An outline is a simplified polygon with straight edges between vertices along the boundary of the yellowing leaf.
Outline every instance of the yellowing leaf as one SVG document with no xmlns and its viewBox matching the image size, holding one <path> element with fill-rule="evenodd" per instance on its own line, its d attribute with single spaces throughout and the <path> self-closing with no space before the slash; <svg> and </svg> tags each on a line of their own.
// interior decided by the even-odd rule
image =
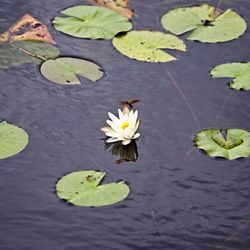
<svg viewBox="0 0 250 250">
<path fill-rule="evenodd" d="M 52 37 L 48 30 L 48 29 L 45 25 L 34 18 L 30 15 L 26 14 L 20 19 L 5 32 L 0 36 L 0 41 L 4 42 L 15 41 L 25 41 L 30 40 L 44 42 L 48 43 L 55 44 L 55 42 Z"/>
<path fill-rule="evenodd" d="M 91 2 L 93 2 L 98 5 L 101 6 L 109 8 L 126 17 L 130 19 L 132 19 L 134 13 L 133 12 L 130 8 L 130 1 L 128 0 L 91 0 Z"/>
</svg>

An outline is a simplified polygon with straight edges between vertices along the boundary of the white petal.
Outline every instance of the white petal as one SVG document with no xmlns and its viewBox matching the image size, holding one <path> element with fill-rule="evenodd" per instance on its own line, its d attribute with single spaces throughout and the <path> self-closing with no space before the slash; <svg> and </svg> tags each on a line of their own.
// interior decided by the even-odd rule
<svg viewBox="0 0 250 250">
<path fill-rule="evenodd" d="M 108 111 L 108 115 L 113 122 L 118 122 L 119 120 L 116 116 L 109 112 Z"/>
<path fill-rule="evenodd" d="M 120 137 L 119 134 L 118 134 L 114 131 L 110 132 L 105 133 L 105 135 L 109 137 L 116 138 Z"/>
<path fill-rule="evenodd" d="M 134 113 L 133 122 L 133 126 L 136 126 L 136 124 L 138 116 L 138 112 L 137 109 Z"/>
<path fill-rule="evenodd" d="M 133 139 L 137 139 L 136 138 L 140 137 L 140 133 L 136 133 L 133 137 Z"/>
<path fill-rule="evenodd" d="M 138 129 L 140 124 L 140 120 L 138 120 L 136 124 L 135 131 L 135 133 Z"/>
<path fill-rule="evenodd" d="M 119 141 L 121 141 L 117 138 L 110 138 L 106 140 L 107 143 L 111 143 Z"/>
<path fill-rule="evenodd" d="M 122 120 L 124 116 L 123 112 L 119 109 L 118 108 L 119 119 Z"/>
<path fill-rule="evenodd" d="M 113 121 L 108 120 L 106 121 L 108 125 L 109 124 L 112 129 L 117 132 L 119 132 L 119 128 L 117 126 Z"/>
<path fill-rule="evenodd" d="M 123 140 L 122 142 L 122 146 L 123 144 L 124 146 L 129 144 L 131 141 L 132 140 Z"/>
<path fill-rule="evenodd" d="M 100 131 L 104 131 L 102 132 L 106 133 L 114 130 L 110 127 L 104 127 L 100 129 L 102 130 Z"/>
</svg>

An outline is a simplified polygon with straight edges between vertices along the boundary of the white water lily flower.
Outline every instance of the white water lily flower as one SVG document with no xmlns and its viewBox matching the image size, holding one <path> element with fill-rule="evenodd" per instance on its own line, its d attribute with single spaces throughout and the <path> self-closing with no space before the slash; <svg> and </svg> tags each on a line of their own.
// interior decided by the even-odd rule
<svg viewBox="0 0 250 250">
<path fill-rule="evenodd" d="M 132 140 L 137 138 L 141 135 L 138 133 L 136 133 L 138 129 L 140 122 L 141 121 L 137 119 L 138 117 L 138 111 L 129 110 L 126 106 L 122 112 L 119 108 L 118 110 L 119 118 L 109 112 L 108 114 L 111 120 L 106 121 L 109 126 L 110 127 L 105 127 L 101 129 L 105 134 L 106 136 L 111 137 L 105 142 L 110 143 L 121 141 L 123 145 L 128 145 L 131 141 Z"/>
</svg>

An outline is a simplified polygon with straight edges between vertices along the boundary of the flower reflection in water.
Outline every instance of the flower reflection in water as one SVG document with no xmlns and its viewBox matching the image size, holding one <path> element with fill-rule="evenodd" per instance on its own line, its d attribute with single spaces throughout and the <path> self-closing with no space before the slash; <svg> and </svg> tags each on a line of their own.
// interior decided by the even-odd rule
<svg viewBox="0 0 250 250">
<path fill-rule="evenodd" d="M 110 153 L 115 156 L 117 156 L 120 158 L 115 162 L 118 164 L 125 162 L 135 162 L 138 158 L 138 152 L 137 145 L 135 140 L 132 140 L 128 145 L 124 145 L 119 141 L 120 142 L 110 143 L 105 143 L 105 148 L 106 150 L 109 149 Z"/>
</svg>

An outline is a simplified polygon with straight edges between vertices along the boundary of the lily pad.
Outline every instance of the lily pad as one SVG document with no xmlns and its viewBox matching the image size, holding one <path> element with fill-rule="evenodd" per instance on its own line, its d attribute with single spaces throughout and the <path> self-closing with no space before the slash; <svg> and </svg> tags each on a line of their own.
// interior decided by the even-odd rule
<svg viewBox="0 0 250 250">
<path fill-rule="evenodd" d="M 186 39 L 192 40 L 196 40 L 202 42 L 212 43 L 223 42 L 229 41 L 237 38 L 242 35 L 245 31 L 247 27 L 246 21 L 238 14 L 234 10 L 229 9 L 222 13 L 218 13 L 216 8 L 207 4 L 202 4 L 204 5 L 191 7 L 186 7 L 174 9 L 165 14 L 161 19 L 162 24 L 165 29 L 177 35 L 180 35 L 192 31 L 190 35 Z"/>
<path fill-rule="evenodd" d="M 137 30 L 139 31 L 132 31 L 127 33 L 123 35 L 118 36 L 113 39 L 113 45 L 119 52 L 128 57 L 134 59 L 141 61 L 152 62 L 168 62 L 177 59 L 163 50 L 164 49 L 176 50 L 181 51 L 186 51 L 186 46 L 184 42 L 176 36 L 155 31 Z"/>
<path fill-rule="evenodd" d="M 1 122 L 0 123 L 0 159 L 2 159 L 10 157 L 19 153 L 20 152 L 27 146 L 28 142 L 28 134 L 22 129 L 5 121 Z"/>
<path fill-rule="evenodd" d="M 90 6 L 77 6 L 66 9 L 60 13 L 65 17 L 56 17 L 53 22 L 55 29 L 72 36 L 81 38 L 102 39 L 112 39 L 117 33 L 127 31 L 131 29 L 132 25 L 127 18 L 121 15 L 110 9 L 102 7 Z"/>
<path fill-rule="evenodd" d="M 78 206 L 95 207 L 110 205 L 114 204 L 124 199 L 128 196 L 129 192 L 129 188 L 123 181 L 116 183 L 112 183 L 100 185 L 101 180 L 105 177 L 105 173 L 94 171 L 80 171 L 76 172 L 73 172 L 61 178 L 56 185 L 57 194 L 60 198 L 65 200 L 70 203 Z"/>
<path fill-rule="evenodd" d="M 68 85 L 76 85 L 81 84 L 80 79 L 79 81 L 78 75 L 84 77 L 94 82 L 98 80 L 103 76 L 103 72 L 99 65 L 89 61 L 76 58 L 62 57 L 54 60 L 52 59 L 45 61 L 41 66 L 41 72 L 43 76 L 52 82 L 59 84 Z"/>
<path fill-rule="evenodd" d="M 236 159 L 242 157 L 250 157 L 250 132 L 242 129 L 232 129 L 222 130 L 211 128 L 198 132 L 196 136 L 195 141 L 197 147 L 204 150 L 209 156 L 214 157 L 222 157 L 231 160 Z"/>
<path fill-rule="evenodd" d="M 246 90 L 250 90 L 250 62 L 246 63 L 228 63 L 219 65 L 215 67 L 211 70 L 211 74 L 213 78 L 219 78 L 224 77 L 233 78 L 233 80 L 230 84 L 230 87 L 237 90 L 243 89 Z"/>
<path fill-rule="evenodd" d="M 18 66 L 29 63 L 33 63 L 40 64 L 41 62 L 50 58 L 54 58 L 58 56 L 60 52 L 57 48 L 47 43 L 38 42 L 24 41 L 18 41 L 20 42 L 2 43 L 0 41 L 0 68 L 2 69 L 6 69 L 14 66 Z"/>
</svg>

